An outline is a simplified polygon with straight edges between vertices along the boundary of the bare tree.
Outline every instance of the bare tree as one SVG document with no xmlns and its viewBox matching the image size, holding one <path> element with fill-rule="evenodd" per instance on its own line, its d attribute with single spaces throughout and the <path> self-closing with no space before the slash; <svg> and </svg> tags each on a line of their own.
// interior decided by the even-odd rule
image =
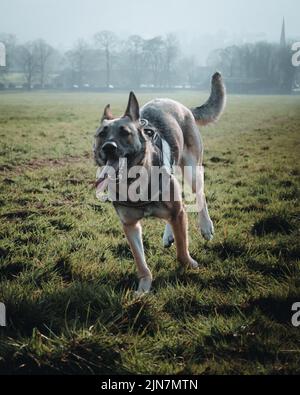
<svg viewBox="0 0 300 395">
<path fill-rule="evenodd" d="M 147 63 L 151 73 L 153 77 L 153 84 L 156 88 L 161 85 L 161 80 L 163 64 L 163 54 L 164 42 L 161 36 L 157 36 L 152 39 L 145 41 L 144 47 L 145 55 L 147 59 Z"/>
<path fill-rule="evenodd" d="M 168 88 L 169 86 L 170 88 L 172 79 L 171 76 L 173 75 L 173 71 L 175 64 L 177 58 L 179 54 L 179 44 L 177 38 L 174 34 L 168 34 L 164 42 L 165 50 L 165 68 L 164 66 L 165 72 L 165 82 Z"/>
<path fill-rule="evenodd" d="M 47 71 L 49 60 L 54 51 L 54 49 L 47 43 L 44 40 L 40 39 L 34 42 L 37 60 L 37 66 L 41 88 L 44 88 L 45 86 L 46 79 L 47 75 Z"/>
<path fill-rule="evenodd" d="M 291 92 L 296 80 L 296 69 L 293 65 L 291 61 L 292 56 L 291 45 L 284 48 L 280 47 L 278 51 L 278 55 L 279 77 L 279 87 L 281 93 L 291 93 Z"/>
<path fill-rule="evenodd" d="M 143 73 L 144 67 L 144 39 L 138 35 L 134 35 L 129 37 L 126 44 L 126 50 L 128 62 L 127 61 L 129 73 L 130 83 L 133 88 L 139 88 L 141 84 L 142 80 Z"/>
<path fill-rule="evenodd" d="M 89 46 L 83 39 L 79 39 L 72 50 L 67 52 L 66 56 L 71 66 L 73 74 L 73 85 L 76 81 L 80 89 L 83 85 L 83 81 L 84 75 L 86 73 L 88 64 L 88 60 Z"/>
<path fill-rule="evenodd" d="M 33 81 L 37 71 L 37 57 L 36 48 L 33 42 L 27 42 L 27 43 L 19 47 L 19 50 L 20 62 L 26 81 L 27 88 L 29 91 L 32 87 Z"/>
<path fill-rule="evenodd" d="M 112 61 L 112 55 L 113 51 L 116 46 L 118 41 L 117 37 L 113 32 L 109 31 L 103 31 L 98 33 L 94 36 L 94 37 L 96 44 L 100 49 L 104 51 L 105 56 L 106 74 L 106 87 L 109 88 L 111 84 Z"/>
</svg>

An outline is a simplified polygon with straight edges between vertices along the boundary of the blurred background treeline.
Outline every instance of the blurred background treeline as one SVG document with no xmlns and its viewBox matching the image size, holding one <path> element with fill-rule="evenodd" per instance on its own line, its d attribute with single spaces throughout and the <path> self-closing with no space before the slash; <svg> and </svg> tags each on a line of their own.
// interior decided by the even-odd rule
<svg viewBox="0 0 300 395">
<path fill-rule="evenodd" d="M 7 58 L 6 67 L 0 67 L 0 90 L 24 89 L 84 90 L 91 91 L 133 89 L 157 90 L 176 89 L 208 89 L 211 74 L 216 70 L 222 71 L 226 81 L 229 93 L 261 94 L 281 94 L 300 93 L 300 68 L 292 66 L 292 42 L 286 40 L 284 22 L 278 43 L 263 41 L 235 45 L 213 50 L 208 56 L 205 64 L 197 62 L 197 56 L 188 56 L 177 35 L 173 34 L 146 39 L 139 35 L 132 35 L 124 40 L 112 31 L 100 31 L 89 42 L 82 39 L 77 40 L 69 50 L 58 50 L 42 39 L 21 43 L 15 35 L 0 33 L 0 42 L 5 43 Z M 194 47 L 195 55 L 199 49 Z"/>
</svg>

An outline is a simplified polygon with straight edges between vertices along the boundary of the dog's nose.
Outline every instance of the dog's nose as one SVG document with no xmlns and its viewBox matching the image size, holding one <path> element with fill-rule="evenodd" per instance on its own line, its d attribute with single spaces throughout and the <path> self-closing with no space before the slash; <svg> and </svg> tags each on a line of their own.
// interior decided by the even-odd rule
<svg viewBox="0 0 300 395">
<path fill-rule="evenodd" d="M 113 156 L 115 155 L 118 148 L 117 144 L 114 142 L 108 142 L 103 145 L 102 150 L 107 156 Z"/>
</svg>

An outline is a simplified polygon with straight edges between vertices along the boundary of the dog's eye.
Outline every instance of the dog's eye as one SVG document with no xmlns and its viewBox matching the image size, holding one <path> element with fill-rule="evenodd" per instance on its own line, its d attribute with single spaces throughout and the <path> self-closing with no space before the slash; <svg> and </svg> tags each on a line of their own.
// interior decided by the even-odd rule
<svg viewBox="0 0 300 395">
<path fill-rule="evenodd" d="M 98 130 L 95 136 L 95 138 L 99 138 L 105 136 L 107 134 L 108 128 L 109 127 L 105 127 L 102 129 Z"/>
<path fill-rule="evenodd" d="M 121 127 L 120 128 L 120 132 L 123 136 L 127 136 L 131 134 L 130 130 L 127 128 L 123 126 Z"/>
</svg>

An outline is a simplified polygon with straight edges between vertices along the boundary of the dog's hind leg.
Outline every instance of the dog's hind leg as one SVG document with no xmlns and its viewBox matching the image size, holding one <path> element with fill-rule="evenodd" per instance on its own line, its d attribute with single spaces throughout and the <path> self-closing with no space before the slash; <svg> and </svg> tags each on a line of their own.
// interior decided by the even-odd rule
<svg viewBox="0 0 300 395">
<path fill-rule="evenodd" d="M 205 240 L 210 241 L 213 239 L 214 233 L 214 226 L 209 214 L 207 203 L 204 191 L 204 168 L 198 165 L 196 159 L 191 155 L 186 155 L 183 160 L 182 168 L 186 180 L 196 195 L 197 207 L 199 215 L 199 221 L 200 229 L 201 233 Z"/>
<path fill-rule="evenodd" d="M 163 244 L 164 248 L 169 248 L 173 245 L 175 240 L 174 237 L 171 225 L 169 224 L 167 224 L 165 230 L 163 238 Z"/>
<path fill-rule="evenodd" d="M 152 282 L 152 275 L 150 270 L 146 262 L 143 244 L 142 237 L 142 228 L 139 222 L 131 224 L 123 224 L 123 228 L 131 248 L 135 261 L 137 265 L 139 280 L 139 287 L 137 293 L 141 295 L 149 292 L 151 288 Z"/>
</svg>

